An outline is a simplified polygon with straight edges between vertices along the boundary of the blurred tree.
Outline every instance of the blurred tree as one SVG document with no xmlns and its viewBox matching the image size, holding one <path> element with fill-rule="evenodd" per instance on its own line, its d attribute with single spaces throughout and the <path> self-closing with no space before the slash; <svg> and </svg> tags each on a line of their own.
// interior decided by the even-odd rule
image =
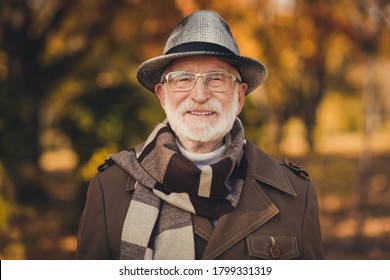
<svg viewBox="0 0 390 280">
<path fill-rule="evenodd" d="M 252 29 L 261 47 L 260 55 L 269 69 L 270 75 L 264 86 L 267 96 L 266 100 L 270 108 L 268 118 L 276 120 L 277 125 L 276 142 L 279 143 L 283 137 L 282 132 L 283 125 L 292 117 L 299 117 L 303 122 L 307 130 L 307 139 L 312 149 L 314 144 L 314 130 L 316 125 L 317 109 L 327 92 L 334 90 L 347 94 L 360 95 L 362 88 L 350 81 L 346 73 L 361 63 L 363 57 L 370 54 L 380 55 L 378 51 L 382 48 L 382 53 L 388 56 L 389 52 L 386 43 L 389 39 L 388 24 L 390 5 L 387 1 L 322 1 L 316 0 L 260 1 L 244 1 L 251 5 L 250 14 L 242 17 Z M 255 18 L 254 22 L 249 20 Z"/>
<path fill-rule="evenodd" d="M 364 106 L 364 120 L 363 131 L 364 139 L 362 152 L 360 156 L 359 181 L 356 194 L 357 200 L 356 206 L 357 230 L 355 245 L 358 251 L 365 252 L 368 245 L 363 238 L 364 234 L 364 227 L 368 205 L 367 196 L 369 191 L 370 181 L 373 175 L 372 165 L 371 136 L 374 131 L 378 128 L 380 111 L 384 110 L 384 102 L 378 92 L 378 87 L 375 74 L 379 58 L 390 54 L 388 43 L 383 44 L 383 42 L 388 42 L 390 33 L 390 3 L 386 0 L 361 0 L 357 1 L 347 1 L 349 19 L 346 23 L 344 29 L 349 38 L 354 41 L 361 52 L 359 57 L 362 61 L 366 70 L 363 74 L 362 93 L 362 99 Z"/>
<path fill-rule="evenodd" d="M 317 108 L 322 100 L 328 88 L 328 82 L 330 78 L 327 67 L 327 57 L 329 48 L 335 33 L 335 24 L 332 14 L 332 6 L 331 1 L 285 1 L 291 3 L 287 6 L 273 6 L 267 10 L 258 9 L 258 13 L 264 18 L 263 22 L 255 27 L 257 37 L 264 45 L 265 59 L 270 71 L 269 81 L 265 84 L 269 105 L 273 114 L 273 118 L 277 124 L 276 142 L 279 143 L 282 139 L 282 127 L 291 117 L 299 117 L 303 122 L 307 130 L 307 139 L 311 148 L 313 148 Z"/>
<path fill-rule="evenodd" d="M 59 136 L 66 133 L 80 157 L 80 165 L 88 160 L 94 150 L 110 141 L 117 141 L 119 145 L 124 145 L 137 135 L 141 136 L 146 133 L 152 119 L 156 119 L 159 115 L 151 114 L 151 118 L 144 120 L 133 107 L 150 101 L 146 95 L 137 93 L 144 90 L 131 84 L 136 84 L 133 77 L 135 67 L 147 56 L 160 50 L 160 40 L 166 37 L 171 20 L 176 20 L 182 16 L 175 8 L 173 1 L 129 1 L 121 0 L 113 2 L 104 0 L 71 2 L 63 0 L 54 1 L 20 0 L 2 0 L 0 6 L 0 159 L 3 163 L 6 174 L 10 177 L 15 189 L 18 200 L 24 202 L 44 199 L 45 193 L 43 188 L 45 180 L 39 162 L 43 147 L 42 136 L 49 128 L 60 128 Z M 166 17 L 163 22 L 161 15 Z"/>
</svg>

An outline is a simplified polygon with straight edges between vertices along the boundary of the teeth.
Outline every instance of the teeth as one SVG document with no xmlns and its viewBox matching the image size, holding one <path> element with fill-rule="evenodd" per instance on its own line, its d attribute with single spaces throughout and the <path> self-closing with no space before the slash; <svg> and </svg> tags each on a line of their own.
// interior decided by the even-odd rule
<svg viewBox="0 0 390 280">
<path fill-rule="evenodd" d="M 196 115 L 202 115 L 200 116 L 210 115 L 213 113 L 211 112 L 190 112 L 191 114 Z"/>
</svg>

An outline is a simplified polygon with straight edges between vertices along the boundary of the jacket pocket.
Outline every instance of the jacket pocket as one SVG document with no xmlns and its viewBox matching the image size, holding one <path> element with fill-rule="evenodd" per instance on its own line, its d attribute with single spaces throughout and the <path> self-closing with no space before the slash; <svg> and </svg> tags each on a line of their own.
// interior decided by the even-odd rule
<svg viewBox="0 0 390 280">
<path fill-rule="evenodd" d="M 295 236 L 268 235 L 251 234 L 246 237 L 246 241 L 248 249 L 249 254 L 249 258 L 274 259 L 290 259 L 298 257 L 300 254 L 297 240 Z"/>
</svg>

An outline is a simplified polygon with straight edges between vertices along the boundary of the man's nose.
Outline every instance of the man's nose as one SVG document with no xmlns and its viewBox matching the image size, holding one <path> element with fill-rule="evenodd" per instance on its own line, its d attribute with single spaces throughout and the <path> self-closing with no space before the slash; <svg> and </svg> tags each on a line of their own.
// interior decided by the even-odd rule
<svg viewBox="0 0 390 280">
<path fill-rule="evenodd" d="M 207 88 L 203 79 L 203 77 L 198 77 L 196 81 L 195 82 L 194 88 L 191 91 L 191 98 L 195 101 L 199 103 L 203 103 L 210 99 L 211 97 L 211 93 Z"/>
</svg>

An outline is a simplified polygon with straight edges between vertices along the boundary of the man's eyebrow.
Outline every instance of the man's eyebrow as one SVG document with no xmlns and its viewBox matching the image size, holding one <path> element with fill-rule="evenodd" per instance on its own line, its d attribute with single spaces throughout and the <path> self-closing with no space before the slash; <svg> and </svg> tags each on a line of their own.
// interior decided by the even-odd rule
<svg viewBox="0 0 390 280">
<path fill-rule="evenodd" d="M 222 71 L 226 72 L 224 71 L 228 72 L 228 71 L 225 67 L 219 66 L 217 66 L 215 67 L 208 68 L 210 69 L 207 71 L 212 72 L 218 72 Z"/>
</svg>

